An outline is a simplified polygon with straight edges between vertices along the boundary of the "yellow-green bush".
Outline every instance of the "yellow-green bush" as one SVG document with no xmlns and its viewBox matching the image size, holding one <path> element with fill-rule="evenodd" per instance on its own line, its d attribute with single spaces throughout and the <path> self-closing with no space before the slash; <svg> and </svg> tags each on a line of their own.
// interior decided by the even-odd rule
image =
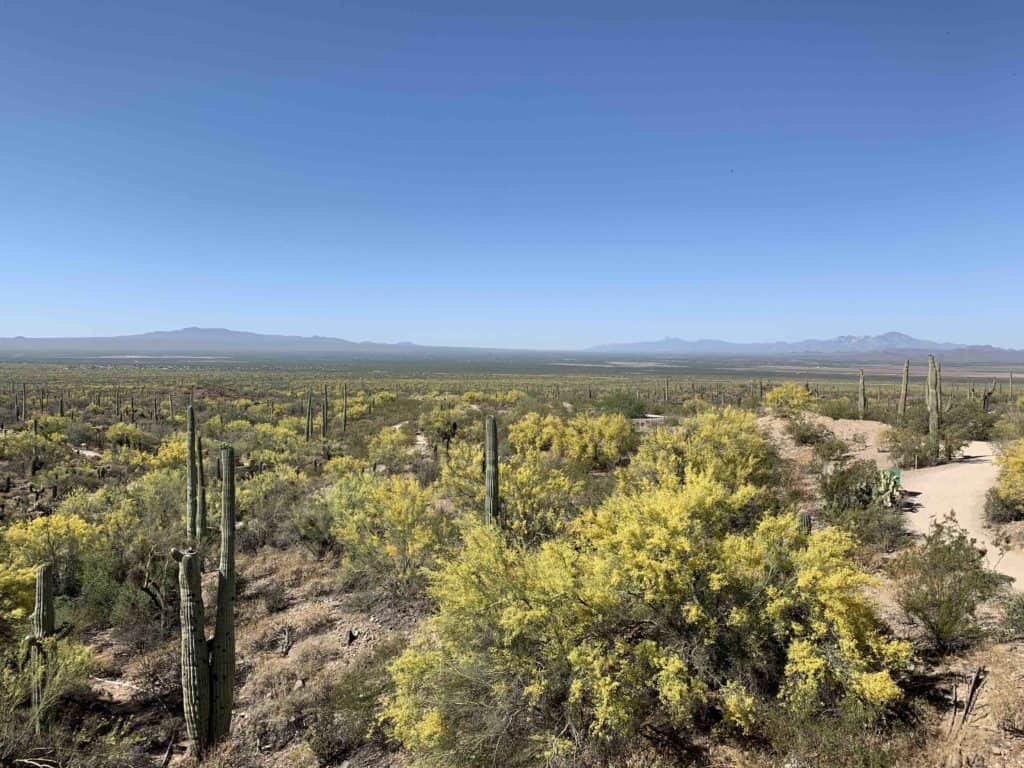
<svg viewBox="0 0 1024 768">
<path fill-rule="evenodd" d="M 424 568 L 435 563 L 451 547 L 455 534 L 454 522 L 435 504 L 432 489 L 421 487 L 414 478 L 403 476 L 350 475 L 341 479 L 325 492 L 327 506 L 334 520 L 333 531 L 344 559 L 355 572 L 380 580 L 391 586 L 401 589 L 414 588 L 421 581 Z"/>
<path fill-rule="evenodd" d="M 4 545 L 9 563 L 16 568 L 34 568 L 39 565 L 49 563 L 53 565 L 55 581 L 58 591 L 74 590 L 78 587 L 84 561 L 95 553 L 102 544 L 102 531 L 99 525 L 90 523 L 79 515 L 56 512 L 47 516 L 13 523 L 4 532 Z"/>
<path fill-rule="evenodd" d="M 768 408 L 782 415 L 792 415 L 808 408 L 812 398 L 806 387 L 793 382 L 786 382 L 771 389 L 765 396 L 765 403 Z"/>
<path fill-rule="evenodd" d="M 1017 440 L 1009 445 L 1003 454 L 998 457 L 1000 472 L 997 488 L 998 495 L 1004 502 L 1020 510 L 1024 510 L 1024 440 Z"/>
<path fill-rule="evenodd" d="M 557 456 L 537 450 L 526 443 L 526 447 L 506 458 L 500 466 L 501 505 L 504 532 L 513 540 L 523 543 L 535 543 L 554 534 L 575 514 L 583 484 L 564 465 Z M 458 440 L 452 444 L 438 484 L 439 495 L 452 501 L 458 511 L 467 517 L 480 517 L 484 504 L 484 482 L 482 460 L 482 446 Z"/>
<path fill-rule="evenodd" d="M 882 711 L 901 695 L 891 672 L 908 658 L 909 646 L 886 639 L 863 592 L 870 579 L 849 558 L 854 541 L 844 533 L 828 530 L 804 536 L 792 514 L 770 515 L 737 531 L 735 521 L 748 519 L 746 495 L 711 476 L 719 464 L 689 478 L 683 486 L 615 495 L 574 524 L 572 532 L 529 550 L 510 544 L 496 531 L 476 525 L 467 531 L 465 549 L 436 574 L 430 587 L 439 609 L 421 628 L 410 647 L 391 667 L 396 687 L 384 710 L 397 738 L 425 765 L 490 765 L 499 751 L 504 765 L 570 765 L 584 759 L 615 756 L 642 737 L 671 732 L 684 741 L 715 723 L 741 733 L 757 730 L 763 707 L 826 708 L 849 697 Z"/>
</svg>

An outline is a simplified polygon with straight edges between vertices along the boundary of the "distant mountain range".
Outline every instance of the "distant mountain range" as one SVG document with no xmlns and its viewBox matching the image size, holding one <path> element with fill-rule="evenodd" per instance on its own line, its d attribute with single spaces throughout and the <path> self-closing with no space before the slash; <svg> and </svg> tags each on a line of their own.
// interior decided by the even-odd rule
<svg viewBox="0 0 1024 768">
<path fill-rule="evenodd" d="M 605 344 L 589 348 L 587 352 L 614 355 L 642 355 L 678 357 L 811 358 L 883 359 L 908 356 L 913 353 L 932 353 L 954 362 L 1024 362 L 1024 350 L 1005 349 L 987 345 L 969 345 L 920 339 L 898 332 L 888 332 L 880 335 L 856 336 L 848 335 L 825 339 L 813 339 L 791 342 L 761 342 L 741 343 L 710 339 L 688 340 L 670 337 L 657 341 Z"/>
<path fill-rule="evenodd" d="M 32 338 L 28 337 L 0 338 L 0 355 L 34 355 L 157 356 L 208 356 L 305 354 L 400 355 L 426 349 L 442 351 L 447 348 L 421 347 L 407 342 L 395 343 L 355 342 L 334 337 L 263 334 L 218 328 L 189 327 L 176 330 L 117 336 L 97 337 Z"/>
<path fill-rule="evenodd" d="M 371 358 L 489 357 L 515 355 L 592 357 L 761 358 L 824 358 L 886 360 L 910 356 L 914 353 L 937 353 L 950 362 L 1024 362 L 1024 351 L 923 340 L 896 332 L 872 336 L 840 336 L 835 338 L 789 342 L 765 342 L 743 343 L 704 339 L 691 341 L 675 338 L 644 342 L 607 344 L 576 351 L 546 352 L 459 347 L 422 346 L 406 342 L 398 343 L 356 342 L 334 337 L 263 334 L 217 328 L 190 327 L 177 330 L 105 337 L 31 338 L 24 337 L 0 338 L 0 357 L 8 359 L 95 357 L 205 357 L 313 356 Z"/>
<path fill-rule="evenodd" d="M 742 343 L 705 339 L 691 341 L 670 337 L 657 341 L 608 344 L 592 347 L 588 351 L 607 353 L 641 353 L 665 355 L 739 356 L 818 355 L 828 356 L 873 353 L 891 350 L 921 350 L 938 351 L 962 348 L 964 345 L 918 339 L 899 332 L 891 332 L 874 336 L 841 336 L 829 339 L 812 339 L 794 342 L 764 342 Z"/>
</svg>

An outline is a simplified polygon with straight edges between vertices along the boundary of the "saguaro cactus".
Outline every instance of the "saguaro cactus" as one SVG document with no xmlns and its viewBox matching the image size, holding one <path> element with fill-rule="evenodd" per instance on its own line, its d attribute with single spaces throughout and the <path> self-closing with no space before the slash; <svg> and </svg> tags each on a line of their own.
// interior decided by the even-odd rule
<svg viewBox="0 0 1024 768">
<path fill-rule="evenodd" d="M 898 422 L 902 424 L 906 411 L 909 382 L 910 360 L 905 360 L 902 377 L 901 385 L 900 396 L 897 408 L 898 416 Z"/>
<path fill-rule="evenodd" d="M 321 439 L 326 441 L 328 434 L 329 405 L 328 394 L 328 388 L 326 384 L 323 385 L 322 400 L 321 438 Z"/>
<path fill-rule="evenodd" d="M 926 402 L 928 414 L 929 449 L 933 457 L 938 457 L 940 444 L 940 413 L 939 374 L 937 364 L 933 355 L 928 356 L 928 371 L 926 395 Z"/>
<path fill-rule="evenodd" d="M 200 545 L 201 531 L 198 525 L 198 483 L 196 430 L 194 406 L 190 403 L 186 410 L 186 535 L 189 546 L 198 550 Z"/>
<path fill-rule="evenodd" d="M 867 399 L 865 383 L 865 378 L 863 369 L 860 369 L 859 373 L 858 396 L 858 418 L 862 421 L 865 417 L 865 413 L 867 405 Z"/>
<path fill-rule="evenodd" d="M 207 529 L 207 499 L 203 444 L 201 435 L 196 435 L 196 483 L 197 487 L 196 510 L 196 526 L 197 540 L 201 543 Z"/>
<path fill-rule="evenodd" d="M 488 415 L 485 420 L 485 494 L 484 521 L 489 524 L 500 524 L 499 470 L 498 465 L 498 445 L 496 421 L 492 415 Z"/>
<path fill-rule="evenodd" d="M 53 580 L 52 567 L 49 563 L 38 567 L 36 577 L 35 609 L 32 618 L 33 633 L 26 638 L 27 649 L 31 660 L 32 680 L 32 704 L 36 734 L 40 736 L 45 729 L 46 714 L 43 707 L 45 689 L 48 682 L 49 672 L 45 640 L 55 635 L 55 614 L 53 600 Z"/>
<path fill-rule="evenodd" d="M 174 550 L 172 554 L 179 563 L 179 573 L 183 709 L 187 732 L 195 755 L 201 759 L 209 746 L 223 739 L 230 731 L 234 681 L 235 653 L 234 612 L 235 582 L 235 513 L 234 450 L 226 445 L 222 448 L 221 459 L 224 474 L 221 530 L 221 553 L 218 577 L 215 634 L 208 642 L 205 635 L 205 611 L 202 595 L 200 554 L 192 549 L 185 551 Z"/>
<path fill-rule="evenodd" d="M 343 385 L 342 420 L 342 432 L 345 433 L 347 429 L 347 416 L 348 408 L 347 387 L 347 383 Z"/>
<path fill-rule="evenodd" d="M 222 487 L 222 509 L 220 562 L 218 572 L 218 590 L 215 634 L 212 641 L 211 658 L 211 704 L 210 741 L 215 744 L 230 732 L 233 699 L 235 656 L 234 608 L 235 592 L 235 533 L 236 517 L 235 500 L 234 451 L 231 446 L 224 445 L 221 452 L 225 475 Z"/>
<path fill-rule="evenodd" d="M 313 408 L 312 404 L 313 400 L 311 389 L 307 394 L 306 411 L 306 416 L 305 439 L 308 443 L 312 438 L 313 426 L 313 418 L 312 414 Z"/>
</svg>

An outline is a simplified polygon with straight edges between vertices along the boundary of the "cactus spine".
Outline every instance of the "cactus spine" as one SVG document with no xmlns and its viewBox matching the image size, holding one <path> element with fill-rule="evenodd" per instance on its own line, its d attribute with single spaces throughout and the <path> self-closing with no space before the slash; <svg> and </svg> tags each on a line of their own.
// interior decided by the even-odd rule
<svg viewBox="0 0 1024 768">
<path fill-rule="evenodd" d="M 862 421 L 865 417 L 865 413 L 867 405 L 867 400 L 865 384 L 865 378 L 863 369 L 860 369 L 859 373 L 858 394 L 858 418 Z"/>
<path fill-rule="evenodd" d="M 488 415 L 485 420 L 485 496 L 484 521 L 488 524 L 500 524 L 499 472 L 498 465 L 498 445 L 496 421 L 492 415 Z"/>
<path fill-rule="evenodd" d="M 194 754 L 200 759 L 209 746 L 223 739 L 230 731 L 234 681 L 235 651 L 234 619 L 235 567 L 235 514 L 234 453 L 231 446 L 222 447 L 221 460 L 224 475 L 221 532 L 221 553 L 218 577 L 215 634 L 208 642 L 205 635 L 205 612 L 202 595 L 200 553 L 191 549 L 184 552 L 175 549 L 172 553 L 179 564 L 180 614 L 181 630 L 181 674 L 184 720 Z"/>
<path fill-rule="evenodd" d="M 900 397 L 897 408 L 898 416 L 898 421 L 901 425 L 905 417 L 907 402 L 909 382 L 910 360 L 905 360 L 903 371 L 901 384 Z"/>
<path fill-rule="evenodd" d="M 198 526 L 198 484 L 196 430 L 194 406 L 190 403 L 186 410 L 186 519 L 186 535 L 189 546 L 198 549 L 201 532 Z"/>
</svg>

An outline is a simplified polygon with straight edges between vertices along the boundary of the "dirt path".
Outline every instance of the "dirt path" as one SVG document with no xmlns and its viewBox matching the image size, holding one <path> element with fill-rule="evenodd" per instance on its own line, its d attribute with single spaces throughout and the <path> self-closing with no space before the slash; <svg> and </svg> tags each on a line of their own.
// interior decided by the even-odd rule
<svg viewBox="0 0 1024 768">
<path fill-rule="evenodd" d="M 991 567 L 1015 579 L 1014 588 L 1024 592 L 1024 551 L 1016 550 L 1001 551 L 995 542 L 992 530 L 985 526 L 984 506 L 986 493 L 996 483 L 998 468 L 994 461 L 994 449 L 991 443 L 976 441 L 968 444 L 960 461 L 951 464 L 902 472 L 903 488 L 916 495 L 910 497 L 917 507 L 906 515 L 908 528 L 917 533 L 926 533 L 932 521 L 953 511 L 959 523 L 987 551 L 986 560 Z"/>
</svg>

